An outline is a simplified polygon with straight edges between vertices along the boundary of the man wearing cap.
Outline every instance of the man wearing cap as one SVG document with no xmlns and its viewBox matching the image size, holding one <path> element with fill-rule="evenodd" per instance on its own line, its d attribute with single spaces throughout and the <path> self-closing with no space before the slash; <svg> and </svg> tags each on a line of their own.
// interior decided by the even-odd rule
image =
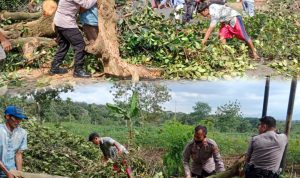
<svg viewBox="0 0 300 178">
<path fill-rule="evenodd" d="M 22 151 L 27 150 L 27 132 L 23 129 L 18 126 L 22 120 L 28 119 L 22 112 L 22 110 L 15 106 L 8 106 L 5 110 L 4 116 L 5 120 L 5 124 L 0 124 L 0 178 L 12 178 L 15 176 L 9 171 L 14 170 L 22 171 L 23 158 L 22 157 Z"/>
<path fill-rule="evenodd" d="M 288 141 L 286 134 L 280 134 L 276 132 L 276 121 L 273 117 L 269 116 L 265 116 L 260 119 L 260 123 L 258 127 L 259 135 L 253 137 L 250 142 L 247 153 L 246 161 L 247 163 L 245 175 L 246 178 L 279 178 L 279 169 L 283 154 Z"/>
<path fill-rule="evenodd" d="M 206 127 L 199 125 L 194 129 L 194 139 L 187 144 L 183 152 L 183 162 L 185 174 L 186 178 L 196 177 L 198 178 L 202 178 L 207 177 L 214 174 L 216 172 L 220 172 L 225 171 L 224 164 L 220 154 L 219 151 L 218 147 L 215 141 L 206 137 L 207 131 Z M 190 158 L 192 158 L 192 164 L 190 168 L 190 165 Z"/>
</svg>

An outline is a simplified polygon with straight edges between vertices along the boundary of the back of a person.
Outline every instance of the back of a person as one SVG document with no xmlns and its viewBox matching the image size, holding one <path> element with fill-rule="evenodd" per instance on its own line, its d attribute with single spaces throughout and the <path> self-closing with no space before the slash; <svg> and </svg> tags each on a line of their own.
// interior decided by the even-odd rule
<svg viewBox="0 0 300 178">
<path fill-rule="evenodd" d="M 84 12 L 80 14 L 80 22 L 84 25 L 98 26 L 98 10 L 96 5 L 92 7 L 93 8 L 88 9 Z"/>
<path fill-rule="evenodd" d="M 241 14 L 236 11 L 237 10 L 232 9 L 232 8 L 225 5 L 216 4 L 212 4 L 210 5 L 209 6 L 209 14 L 211 15 L 212 19 L 212 20 L 216 19 L 221 22 L 229 22 L 233 18 Z"/>
<path fill-rule="evenodd" d="M 269 131 L 267 132 L 254 137 L 253 140 L 253 152 L 249 163 L 254 165 L 256 168 L 260 168 L 273 171 L 278 171 L 282 157 L 285 147 L 287 143 L 287 138 L 285 134 L 278 134 L 273 131 Z"/>
<path fill-rule="evenodd" d="M 65 28 L 77 28 L 76 18 L 76 14 L 78 13 L 80 6 L 77 4 L 72 0 L 60 0 L 58 5 L 57 10 L 54 17 L 54 24 L 57 26 Z"/>
</svg>

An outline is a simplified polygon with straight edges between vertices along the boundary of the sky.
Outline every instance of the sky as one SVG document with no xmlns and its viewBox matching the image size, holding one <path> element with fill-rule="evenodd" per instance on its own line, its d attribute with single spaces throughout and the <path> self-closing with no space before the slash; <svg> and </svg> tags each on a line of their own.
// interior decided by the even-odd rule
<svg viewBox="0 0 300 178">
<path fill-rule="evenodd" d="M 171 95 L 171 100 L 163 104 L 164 110 L 168 111 L 189 113 L 193 111 L 193 107 L 197 101 L 204 102 L 209 104 L 212 109 L 212 114 L 215 112 L 218 106 L 222 106 L 230 101 L 236 101 L 240 102 L 242 112 L 244 117 L 260 117 L 262 112 L 265 83 L 264 79 L 260 80 L 241 80 L 219 81 L 164 81 L 158 82 L 162 85 L 166 85 L 168 88 Z M 63 93 L 60 95 L 63 99 L 70 98 L 75 101 L 100 104 L 113 103 L 113 97 L 110 91 L 113 84 L 108 82 L 104 82 L 100 83 L 87 85 L 78 85 L 75 87 L 73 92 Z M 289 96 L 291 81 L 272 81 L 271 79 L 270 84 L 268 111 L 267 115 L 270 115 L 280 120 L 285 120 L 287 111 Z M 293 116 L 293 120 L 300 120 L 300 94 L 300 87 L 297 87 Z"/>
</svg>

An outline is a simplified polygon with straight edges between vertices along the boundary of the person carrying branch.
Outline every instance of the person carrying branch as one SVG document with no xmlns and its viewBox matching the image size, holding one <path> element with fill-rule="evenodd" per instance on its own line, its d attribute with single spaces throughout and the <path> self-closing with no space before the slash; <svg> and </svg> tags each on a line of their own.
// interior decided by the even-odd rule
<svg viewBox="0 0 300 178">
<path fill-rule="evenodd" d="M 196 177 L 199 178 L 204 178 L 214 174 L 217 172 L 220 172 L 225 171 L 224 164 L 220 154 L 219 151 L 218 147 L 215 141 L 206 137 L 207 131 L 206 127 L 199 125 L 194 129 L 194 139 L 187 144 L 183 152 L 183 162 L 184 170 L 186 178 Z M 190 168 L 190 165 L 190 159 L 192 159 L 192 164 Z"/>
<path fill-rule="evenodd" d="M 107 162 L 109 158 L 116 162 L 116 160 L 121 156 L 124 154 L 128 154 L 129 153 L 125 147 L 110 137 L 100 137 L 98 133 L 94 132 L 89 135 L 89 141 L 100 148 L 104 156 L 104 161 Z M 127 167 L 127 162 L 124 158 L 122 161 L 122 165 L 126 166 L 126 173 L 129 178 L 133 178 L 133 174 L 131 169 L 128 165 Z M 113 165 L 113 169 L 118 172 L 120 172 L 121 171 L 119 165 L 116 163 Z"/>
<path fill-rule="evenodd" d="M 16 177 L 9 171 L 15 170 L 22 171 L 23 159 L 23 151 L 27 149 L 27 131 L 19 127 L 20 122 L 24 120 L 28 119 L 27 116 L 22 113 L 22 110 L 15 106 L 7 106 L 4 113 L 5 124 L 0 124 L 0 178 L 12 178 Z"/>
<path fill-rule="evenodd" d="M 79 11 L 80 7 L 87 9 L 91 8 L 96 4 L 97 0 L 60 0 L 54 18 L 55 31 L 57 35 L 57 41 L 59 46 L 57 51 L 52 62 L 50 71 L 49 72 L 50 75 L 61 74 L 67 73 L 67 69 L 61 68 L 60 67 L 67 53 L 71 44 L 73 46 L 75 53 L 75 64 L 74 62 L 75 67 L 73 75 L 74 77 L 87 78 L 91 77 L 91 75 L 83 70 L 84 62 L 85 50 L 84 52 L 85 47 L 85 43 L 82 35 L 78 28 L 76 20 L 76 16 Z"/>
<path fill-rule="evenodd" d="M 206 17 L 210 17 L 211 19 L 210 25 L 206 32 L 204 39 L 202 41 L 202 45 L 205 45 L 210 36 L 217 24 L 218 23 L 220 22 L 221 24 L 219 32 L 219 36 L 220 40 L 223 44 L 226 44 L 226 39 L 229 39 L 235 37 L 246 42 L 246 43 L 250 48 L 252 53 L 251 58 L 252 56 L 255 60 L 259 60 L 260 58 L 256 52 L 256 49 L 255 49 L 251 39 L 248 35 L 245 29 L 241 15 L 235 10 L 225 5 L 215 4 L 209 4 L 205 2 L 199 5 L 197 10 L 202 16 Z"/>
<path fill-rule="evenodd" d="M 286 146 L 288 142 L 287 136 L 285 134 L 281 134 L 276 132 L 276 121 L 273 117 L 269 116 L 265 116 L 260 119 L 260 123 L 258 127 L 259 135 L 252 137 L 248 149 L 246 156 L 246 163 L 245 178 L 279 178 L 279 173 L 280 173 L 279 169 L 280 165 L 284 152 Z"/>
</svg>

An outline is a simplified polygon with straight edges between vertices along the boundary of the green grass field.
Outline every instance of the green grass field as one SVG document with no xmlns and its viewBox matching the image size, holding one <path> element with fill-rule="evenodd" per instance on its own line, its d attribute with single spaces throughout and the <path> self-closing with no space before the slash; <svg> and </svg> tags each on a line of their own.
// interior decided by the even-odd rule
<svg viewBox="0 0 300 178">
<path fill-rule="evenodd" d="M 128 144 L 128 130 L 126 126 L 116 125 L 98 125 L 84 124 L 63 122 L 58 126 L 52 123 L 45 123 L 45 126 L 49 127 L 53 129 L 59 129 L 60 126 L 76 135 L 81 136 L 87 139 L 88 135 L 92 132 L 96 131 L 102 136 L 109 136 L 117 140 L 123 144 Z M 228 133 L 212 132 L 208 132 L 208 137 L 216 141 L 220 148 L 221 154 L 225 156 L 235 156 L 240 155 L 246 152 L 248 145 L 251 136 L 257 133 Z M 165 144 L 167 139 L 164 131 L 163 126 L 148 125 L 143 128 L 137 127 L 135 129 L 135 137 L 133 143 L 141 147 L 147 148 L 148 147 L 160 149 L 164 149 L 166 146 Z M 294 135 L 292 131 L 289 141 L 288 154 L 287 159 L 289 164 L 300 164 L 300 134 Z M 190 133 L 192 139 L 193 126 L 187 126 L 187 133 L 191 132 Z"/>
</svg>

